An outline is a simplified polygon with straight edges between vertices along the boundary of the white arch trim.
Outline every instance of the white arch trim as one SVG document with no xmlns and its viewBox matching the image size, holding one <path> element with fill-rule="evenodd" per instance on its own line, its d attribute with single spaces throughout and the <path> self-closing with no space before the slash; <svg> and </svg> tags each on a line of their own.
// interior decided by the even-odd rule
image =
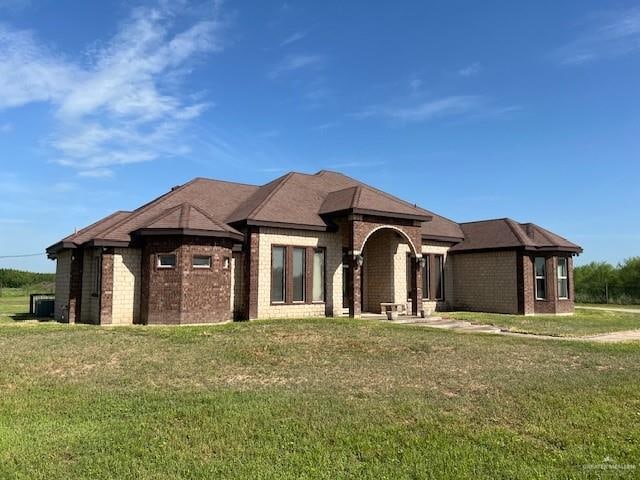
<svg viewBox="0 0 640 480">
<path fill-rule="evenodd" d="M 370 236 L 376 232 L 383 229 L 389 229 L 394 230 L 407 240 L 416 258 L 422 258 L 422 252 L 417 250 L 414 244 L 411 239 L 404 231 L 397 227 L 392 225 L 383 225 L 374 228 L 367 234 L 365 238 L 360 247 L 359 251 L 354 252 L 354 254 L 361 254 Z"/>
</svg>

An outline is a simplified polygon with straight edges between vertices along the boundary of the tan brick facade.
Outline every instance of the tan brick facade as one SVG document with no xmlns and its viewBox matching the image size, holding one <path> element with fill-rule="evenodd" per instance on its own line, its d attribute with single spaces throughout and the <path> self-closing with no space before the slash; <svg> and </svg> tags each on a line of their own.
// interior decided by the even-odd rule
<svg viewBox="0 0 640 480">
<path fill-rule="evenodd" d="M 461 310 L 481 311 L 501 313 L 518 313 L 518 299 L 517 256 L 516 251 L 495 251 L 487 252 L 457 254 L 449 257 L 453 279 L 452 292 L 453 297 L 451 301 L 454 309 Z"/>
<path fill-rule="evenodd" d="M 113 287 L 112 316 L 111 323 L 115 325 L 130 324 L 139 323 L 140 317 L 141 262 L 142 252 L 140 248 L 115 248 L 113 255 Z"/>
<path fill-rule="evenodd" d="M 68 321 L 68 311 L 71 268 L 71 260 L 72 250 L 64 250 L 58 254 L 56 266 L 55 289 L 55 294 L 54 317 L 57 321 Z"/>
<path fill-rule="evenodd" d="M 258 237 L 259 244 L 257 249 L 259 253 L 258 272 L 257 318 L 274 318 L 316 316 L 337 316 L 342 314 L 342 252 L 341 237 L 335 233 L 293 230 L 274 228 L 261 228 Z M 271 251 L 273 245 L 281 245 L 316 248 L 320 247 L 325 249 L 325 291 L 326 303 L 271 304 Z"/>
</svg>

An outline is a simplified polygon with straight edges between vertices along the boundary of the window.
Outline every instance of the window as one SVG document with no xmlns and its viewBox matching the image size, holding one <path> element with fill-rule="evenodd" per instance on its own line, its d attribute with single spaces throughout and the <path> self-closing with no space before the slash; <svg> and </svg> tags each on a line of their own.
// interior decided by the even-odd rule
<svg viewBox="0 0 640 480">
<path fill-rule="evenodd" d="M 158 268 L 174 268 L 176 265 L 176 255 L 172 254 L 161 254 L 163 255 L 158 255 L 158 262 L 157 264 Z"/>
<path fill-rule="evenodd" d="M 100 292 L 101 286 L 101 259 L 99 256 L 94 258 L 93 265 L 93 275 L 92 294 L 97 296 Z"/>
<path fill-rule="evenodd" d="M 293 248 L 293 262 L 292 266 L 293 290 L 293 294 L 292 298 L 294 302 L 305 302 L 305 282 L 306 250 L 305 248 Z"/>
<path fill-rule="evenodd" d="M 559 257 L 557 260 L 557 271 L 558 293 L 558 299 L 568 299 L 568 262 L 566 257 Z"/>
<path fill-rule="evenodd" d="M 194 255 L 193 257 L 192 264 L 193 268 L 210 268 L 211 266 L 211 256 Z"/>
<path fill-rule="evenodd" d="M 428 299 L 430 298 L 430 290 L 429 292 L 430 284 L 430 271 L 431 273 L 430 264 L 430 257 L 427 255 L 423 256 L 425 261 L 423 275 L 423 298 Z"/>
<path fill-rule="evenodd" d="M 440 300 L 444 300 L 444 259 L 443 255 L 434 255 L 435 264 L 434 265 L 436 277 L 435 280 L 435 299 Z"/>
<path fill-rule="evenodd" d="M 271 302 L 285 302 L 285 247 L 272 247 L 271 281 Z"/>
<path fill-rule="evenodd" d="M 317 302 L 325 302 L 325 251 L 322 249 L 314 250 L 313 267 L 312 301 Z"/>
<path fill-rule="evenodd" d="M 543 257 L 535 257 L 535 296 L 536 300 L 546 300 L 546 259 Z"/>
<path fill-rule="evenodd" d="M 228 270 L 230 267 L 230 258 L 228 257 L 224 257 L 223 260 L 223 267 L 222 267 L 224 270 Z"/>
</svg>

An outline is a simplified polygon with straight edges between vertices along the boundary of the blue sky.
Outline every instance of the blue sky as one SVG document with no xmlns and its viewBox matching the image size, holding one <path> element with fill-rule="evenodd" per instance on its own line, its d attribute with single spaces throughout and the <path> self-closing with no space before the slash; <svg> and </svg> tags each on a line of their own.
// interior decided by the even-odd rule
<svg viewBox="0 0 640 480">
<path fill-rule="evenodd" d="M 640 6 L 635 2 L 568 1 L 564 2 L 307 2 L 229 1 L 216 3 L 31 0 L 0 0 L 0 256 L 36 253 L 68 234 L 118 209 L 131 209 L 196 176 L 262 184 L 291 169 L 311 173 L 324 168 L 339 170 L 457 221 L 502 217 L 534 222 L 560 233 L 585 247 L 578 263 L 601 259 L 615 262 L 640 253 Z M 55 265 L 43 256 L 0 260 L 0 266 L 52 272 Z"/>
</svg>

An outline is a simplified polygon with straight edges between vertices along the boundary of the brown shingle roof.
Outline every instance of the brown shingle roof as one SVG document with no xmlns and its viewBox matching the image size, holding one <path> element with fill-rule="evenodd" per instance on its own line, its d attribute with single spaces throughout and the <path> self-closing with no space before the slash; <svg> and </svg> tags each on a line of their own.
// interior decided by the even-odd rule
<svg viewBox="0 0 640 480">
<path fill-rule="evenodd" d="M 363 184 L 359 184 L 341 190 L 333 191 L 328 193 L 318 212 L 320 215 L 325 214 L 340 213 L 348 211 L 361 212 L 369 212 L 395 216 L 408 217 L 418 219 L 429 220 L 431 216 L 429 212 L 383 192 L 375 189 Z"/>
<path fill-rule="evenodd" d="M 528 250 L 553 250 L 580 253 L 582 248 L 566 239 L 532 223 L 521 224 L 509 218 L 464 223 L 459 224 L 464 234 L 464 240 L 460 243 L 451 248 L 451 252 L 457 252 L 483 250 L 511 248 L 524 248 Z"/>
<path fill-rule="evenodd" d="M 172 190 L 132 212 L 117 212 L 69 236 L 47 250 L 51 252 L 92 241 L 128 243 L 135 233 L 155 234 L 178 230 L 199 234 L 223 234 L 239 239 L 241 233 L 233 227 L 244 224 L 287 225 L 295 228 L 328 229 L 331 225 L 331 215 L 348 212 L 371 213 L 424 220 L 421 227 L 423 238 L 457 243 L 451 252 L 462 251 L 522 247 L 534 250 L 552 249 L 579 252 L 581 247 L 534 224 L 521 224 L 509 219 L 505 219 L 459 224 L 376 189 L 343 174 L 324 170 L 312 175 L 292 172 L 262 186 L 250 185 L 198 178 Z"/>
<path fill-rule="evenodd" d="M 153 219 L 137 231 L 144 234 L 152 234 L 155 232 L 164 233 L 168 233 L 172 231 L 179 231 L 204 234 L 225 233 L 241 238 L 242 234 L 228 225 L 217 221 L 197 207 L 185 202 L 177 206 L 171 208 L 163 212 L 157 217 Z"/>
</svg>

